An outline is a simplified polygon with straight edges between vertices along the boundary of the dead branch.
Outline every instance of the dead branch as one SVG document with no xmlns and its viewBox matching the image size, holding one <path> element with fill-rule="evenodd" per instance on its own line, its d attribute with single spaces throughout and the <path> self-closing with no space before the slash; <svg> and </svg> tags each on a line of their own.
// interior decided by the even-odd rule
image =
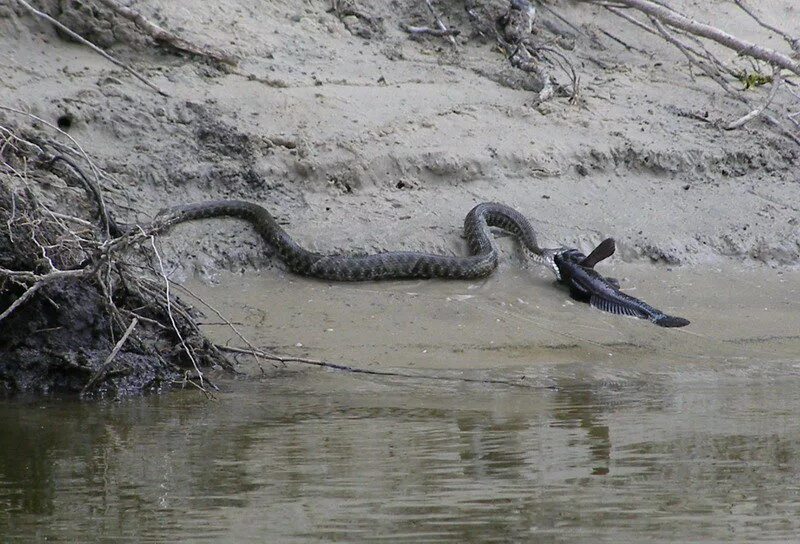
<svg viewBox="0 0 800 544">
<path fill-rule="evenodd" d="M 735 51 L 742 56 L 747 56 L 767 62 L 800 75 L 800 63 L 782 53 L 739 38 L 713 26 L 698 22 L 665 6 L 649 0 L 615 0 L 616 4 L 635 9 L 671 27 L 682 30 L 694 35 L 706 38 Z M 589 0 L 598 3 L 605 4 L 596 0 Z"/>
<path fill-rule="evenodd" d="M 176 323 L 172 310 L 170 291 L 170 282 L 166 275 L 161 257 L 156 247 L 154 236 L 150 236 L 150 242 L 153 250 L 158 262 L 161 275 L 163 279 L 165 287 L 164 297 L 166 302 L 166 310 L 173 329 L 177 336 L 185 352 L 191 361 L 195 371 L 199 379 L 202 388 L 204 376 L 191 349 L 187 344 Z"/>
<path fill-rule="evenodd" d="M 454 36 L 448 29 L 441 19 L 436 11 L 433 6 L 431 0 L 425 0 L 428 9 L 433 17 L 438 28 L 443 33 L 442 35 L 446 36 L 452 45 L 455 46 L 456 42 L 453 36 Z"/>
<path fill-rule="evenodd" d="M 761 26 L 781 36 L 790 46 L 795 53 L 796 54 L 800 54 L 800 38 L 795 38 L 778 28 L 767 23 L 762 19 L 742 0 L 734 0 L 738 7 L 757 22 Z"/>
<path fill-rule="evenodd" d="M 787 88 L 787 81 L 781 78 L 779 84 L 772 87 L 768 99 L 760 106 L 754 107 L 745 95 L 732 88 L 726 75 L 743 80 L 743 75 L 729 67 L 708 50 L 700 38 L 708 39 L 737 51 L 739 55 L 758 60 L 778 60 L 782 62 L 770 62 L 775 73 L 779 74 L 781 69 L 787 67 L 797 74 L 800 65 L 785 55 L 738 39 L 716 28 L 698 23 L 665 5 L 646 0 L 627 0 L 611 3 L 600 0 L 593 0 L 607 10 L 650 33 L 658 35 L 676 47 L 687 59 L 690 63 L 698 68 L 721 87 L 733 99 L 746 105 L 749 109 L 748 114 L 722 126 L 727 129 L 737 128 L 760 116 L 793 142 L 800 144 L 800 137 L 777 118 L 769 113 L 769 108 L 779 88 Z M 620 8 L 620 5 L 631 8 L 647 15 L 652 26 L 645 23 Z M 790 121 L 797 125 L 794 119 L 789 116 Z"/>
<path fill-rule="evenodd" d="M 243 342 L 249 347 L 257 365 L 260 364 L 256 348 L 238 329 L 235 324 L 228 319 L 216 308 L 187 287 L 183 285 L 176 284 L 176 287 L 183 291 L 216 314 L 218 318 L 222 320 L 220 323 L 225 325 Z M 212 323 L 202 323 L 207 325 Z"/>
<path fill-rule="evenodd" d="M 1 322 L 15 311 L 19 307 L 27 301 L 39 290 L 42 285 L 41 283 L 36 283 L 31 286 L 10 305 L 0 316 L 0 322 Z"/>
<path fill-rule="evenodd" d="M 40 275 L 30 271 L 17 271 L 0 268 L 0 278 L 6 277 L 30 284 L 26 291 L 15 300 L 0 316 L 0 323 L 14 312 L 19 307 L 32 297 L 37 291 L 46 285 L 65 278 L 78 278 L 88 276 L 92 272 L 88 269 L 70 270 L 54 270 L 44 275 Z"/>
<path fill-rule="evenodd" d="M 79 176 L 87 192 L 91 194 L 97 204 L 105 239 L 110 238 L 112 227 L 112 220 L 109 216 L 101 190 L 99 186 L 95 181 L 88 178 L 77 164 L 63 155 L 55 155 L 47 162 L 51 166 L 60 160 L 72 168 Z M 112 230 L 119 231 L 115 223 Z"/>
<path fill-rule="evenodd" d="M 460 382 L 487 384 L 495 384 L 532 389 L 544 389 L 553 390 L 554 386 L 538 386 L 520 381 L 493 379 L 468 378 L 457 376 L 449 376 L 422 374 L 394 371 L 385 371 L 355 367 L 337 363 L 327 362 L 322 360 L 290 356 L 283 356 L 261 350 L 256 350 L 257 354 L 263 358 L 285 364 L 290 363 L 296 363 L 356 374 L 363 374 L 376 376 L 395 377 L 414 379 Z M 221 345 L 215 346 L 221 351 L 240 354 L 251 354 L 252 350 L 243 348 Z"/>
<path fill-rule="evenodd" d="M 97 337 L 101 344 L 106 337 L 117 347 L 105 361 L 97 361 L 91 380 L 82 384 L 82 394 L 87 394 L 117 372 L 109 372 L 110 364 L 120 359 L 122 345 L 127 341 L 132 355 L 153 358 L 153 375 L 171 380 L 175 371 L 191 361 L 190 366 L 199 383 L 191 383 L 208 394 L 206 387 L 213 387 L 200 370 L 208 360 L 231 369 L 227 360 L 203 335 L 186 305 L 171 295 L 158 251 L 148 252 L 147 247 L 162 224 L 157 221 L 148 227 L 153 233 L 143 228 L 128 229 L 112 238 L 100 233 L 103 222 L 93 223 L 72 215 L 52 211 L 37 198 L 35 188 L 26 177 L 28 162 L 35 168 L 43 168 L 54 157 L 47 148 L 29 142 L 10 129 L 2 126 L 0 147 L 5 146 L 3 160 L 14 163 L 8 173 L 0 178 L 3 221 L 8 228 L 0 237 L 3 251 L 10 251 L 12 265 L 0 268 L 0 292 L 3 302 L 0 324 L 15 335 L 24 335 L 32 314 L 16 319 L 20 308 L 28 304 L 44 303 L 54 313 L 70 312 L 71 308 L 62 306 L 64 301 L 73 301 L 77 293 L 86 304 L 107 308 L 108 335 Z M 138 259 L 158 260 L 159 274 L 134 274 L 128 271 L 124 259 L 133 249 L 139 252 Z M 97 185 L 93 190 L 86 189 L 94 205 L 101 188 Z M 41 365 L 51 365 L 47 353 L 43 351 Z M 131 324 L 132 320 L 138 324 L 139 338 Z M 116 339 L 116 331 L 125 331 L 121 340 Z M 160 356 L 156 349 L 166 353 L 170 362 Z M 18 196 L 15 182 L 24 188 Z M 47 334 L 69 334 L 64 327 L 58 327 L 63 332 Z M 156 280 L 158 276 L 166 281 L 159 286 Z M 76 223 L 80 228 L 76 231 L 71 229 Z M 80 346 L 93 352 L 92 346 Z M 62 180 L 64 174 L 54 171 Z"/>
<path fill-rule="evenodd" d="M 577 34 L 586 37 L 586 33 L 577 26 L 570 21 L 565 17 L 559 13 L 552 7 L 547 5 L 542 2 L 539 2 L 539 6 L 564 24 Z"/>
<path fill-rule="evenodd" d="M 36 9 L 25 0 L 17 0 L 17 2 L 33 15 L 47 21 L 67 34 L 74 39 L 87 46 L 111 62 L 127 71 L 143 83 L 163 96 L 168 96 L 170 95 L 138 73 L 133 68 L 118 60 L 99 47 L 95 45 L 67 27 L 47 14 Z"/>
<path fill-rule="evenodd" d="M 446 29 L 448 30 L 435 29 L 428 27 L 413 26 L 404 24 L 401 28 L 413 36 L 430 35 L 435 37 L 456 36 L 460 35 L 460 31 L 456 29 Z"/>
<path fill-rule="evenodd" d="M 555 58 L 555 62 L 558 66 L 566 75 L 569 78 L 572 89 L 570 93 L 570 102 L 574 102 L 578 98 L 580 87 L 580 78 L 573 65 L 565 55 L 559 51 L 553 48 L 544 46 L 539 46 L 535 48 L 537 52 L 544 53 L 551 55 Z"/>
<path fill-rule="evenodd" d="M 83 158 L 89 166 L 94 176 L 96 185 L 100 186 L 100 174 L 101 170 L 97 167 L 83 148 L 71 135 L 62 130 L 57 126 L 42 118 L 32 113 L 0 104 L 0 109 L 24 116 L 43 124 L 70 140 L 73 146 L 63 144 L 50 141 L 49 144 L 53 145 L 57 145 L 74 156 Z M 27 140 L 26 142 L 38 148 L 39 152 L 42 152 L 41 145 L 34 144 Z"/>
<path fill-rule="evenodd" d="M 773 79 L 768 97 L 767 98 L 762 105 L 751 111 L 742 117 L 729 123 L 725 128 L 728 130 L 732 130 L 740 127 L 759 116 L 767 109 L 774 99 L 782 83 L 782 79 L 778 68 L 773 71 Z"/>
<path fill-rule="evenodd" d="M 473 26 L 480 35 L 494 38 L 512 66 L 531 75 L 541 87 L 537 94 L 537 103 L 551 99 L 556 93 L 556 87 L 549 67 L 543 59 L 549 60 L 546 55 L 536 55 L 540 53 L 553 53 L 553 49 L 532 44 L 531 34 L 537 11 L 528 0 L 510 0 L 506 12 L 499 17 L 489 13 L 475 2 L 469 0 L 466 4 L 466 11 Z M 572 72 L 563 65 L 571 65 L 563 55 L 553 63 L 557 65 L 567 73 Z M 573 81 L 573 91 L 577 90 L 577 77 Z M 574 91 L 571 96 L 577 96 Z"/>
<path fill-rule="evenodd" d="M 81 391 L 80 395 L 84 396 L 105 373 L 113 362 L 118 353 L 138 323 L 138 319 L 134 318 L 129 325 L 120 339 L 116 344 L 109 355 L 100 368 L 91 376 L 90 380 L 86 383 Z"/>
<path fill-rule="evenodd" d="M 119 4 L 113 0 L 97 0 L 120 16 L 133 22 L 139 29 L 159 43 L 164 44 L 180 51 L 196 56 L 209 59 L 216 62 L 234 66 L 238 65 L 238 59 L 229 53 L 206 46 L 200 46 L 178 36 L 173 33 L 158 26 L 150 21 L 137 11 Z"/>
<path fill-rule="evenodd" d="M 684 54 L 691 64 L 698 66 L 705 74 L 718 84 L 730 95 L 737 100 L 746 103 L 746 99 L 735 92 L 718 72 L 702 60 L 702 55 L 694 50 L 689 46 L 676 38 L 658 18 L 650 17 L 651 21 L 659 34 L 667 41 L 677 47 L 679 51 Z"/>
</svg>

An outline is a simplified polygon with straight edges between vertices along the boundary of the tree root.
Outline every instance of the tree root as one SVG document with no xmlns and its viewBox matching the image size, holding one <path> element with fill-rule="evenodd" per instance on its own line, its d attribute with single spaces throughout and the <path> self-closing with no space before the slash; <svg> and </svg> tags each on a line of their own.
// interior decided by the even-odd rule
<svg viewBox="0 0 800 544">
<path fill-rule="evenodd" d="M 130 395 L 170 384 L 192 384 L 210 396 L 214 387 L 204 374 L 209 365 L 232 369 L 230 362 L 206 339 L 195 321 L 195 310 L 172 294 L 152 237 L 161 227 L 157 224 L 120 231 L 105 213 L 98 224 L 63 212 L 87 206 L 68 200 L 67 195 L 49 196 L 39 192 L 37 180 L 64 174 L 52 168 L 54 156 L 49 150 L 27 140 L 16 126 L 0 125 L 0 221 L 6 227 L 0 233 L 0 390 L 66 391 L 89 395 L 97 394 Z M 76 171 L 97 207 L 104 202 L 98 188 L 73 161 L 63 161 Z M 147 273 L 147 268 L 130 266 L 134 263 L 158 263 L 157 272 Z M 64 367 L 63 360 L 74 361 Z"/>
</svg>

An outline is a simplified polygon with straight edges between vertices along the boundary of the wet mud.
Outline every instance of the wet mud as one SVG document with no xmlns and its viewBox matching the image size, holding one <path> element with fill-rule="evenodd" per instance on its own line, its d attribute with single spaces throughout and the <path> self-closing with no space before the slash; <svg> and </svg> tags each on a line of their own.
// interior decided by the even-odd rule
<svg viewBox="0 0 800 544">
<path fill-rule="evenodd" d="M 367 252 L 404 249 L 463 254 L 461 227 L 465 213 L 479 201 L 499 201 L 517 208 L 533 221 L 543 245 L 590 249 L 608 235 L 617 239 L 619 264 L 654 266 L 642 278 L 672 266 L 676 274 L 754 268 L 792 273 L 800 262 L 798 146 L 759 122 L 738 131 L 723 131 L 724 120 L 743 116 L 742 105 L 720 93 L 711 81 L 688 73 L 682 55 L 601 9 L 580 4 L 564 4 L 538 13 L 536 39 L 557 45 L 580 71 L 581 90 L 578 102 L 562 97 L 537 105 L 531 81 L 512 67 L 458 3 L 441 2 L 437 7 L 446 23 L 462 30 L 453 48 L 440 38 L 410 39 L 402 25 L 431 23 L 425 3 L 380 1 L 364 6 L 357 2 L 338 12 L 325 2 L 271 2 L 260 6 L 206 4 L 198 11 L 173 4 L 140 7 L 144 15 L 179 29 L 186 38 L 223 47 L 240 58 L 239 68 L 226 70 L 171 51 L 142 36 L 130 22 L 80 2 L 47 2 L 41 6 L 63 23 L 74 26 L 167 91 L 169 98 L 155 93 L 89 49 L 68 39 L 18 7 L 0 7 L 0 104 L 33 114 L 67 132 L 101 168 L 103 188 L 114 216 L 124 223 L 145 222 L 166 205 L 236 197 L 264 204 L 303 246 L 319 252 Z M 184 227 L 159 241 L 170 277 L 178 281 L 224 273 L 274 273 L 269 250 L 247 225 L 230 221 Z M 495 350 L 504 361 L 544 346 L 558 346 L 548 357 L 585 360 L 604 347 L 563 337 L 567 330 L 598 327 L 593 323 L 550 321 L 555 314 L 536 310 L 533 346 L 503 338 L 480 349 L 491 328 L 449 340 L 439 349 L 430 342 L 407 340 L 408 353 L 373 342 L 385 361 L 422 363 L 416 349 L 449 353 L 460 340 L 465 364 L 478 364 L 481 349 Z M 276 346 L 324 346 L 315 325 L 299 320 L 295 329 L 254 332 Z M 415 313 L 384 323 L 375 338 L 448 338 L 448 333 L 415 328 Z M 764 40 L 763 29 L 731 6 L 694 6 L 699 15 L 724 13 L 750 40 Z M 0 125 L 23 124 L 42 141 L 67 138 L 26 115 L 2 110 Z M 383 307 L 367 293 L 378 286 L 339 287 L 349 298 L 332 298 L 328 306 Z M 640 292 L 648 303 L 682 316 L 671 284 L 668 291 Z M 493 317 L 525 329 L 506 313 L 549 296 L 527 297 L 520 293 Z M 96 302 L 89 302 L 74 320 L 87 330 L 106 329 L 103 319 L 92 319 Z M 71 209 L 86 210 L 86 196 L 53 191 L 53 179 L 34 179 L 47 192 L 67 195 Z M 20 328 L 16 337 L 44 350 L 36 341 L 50 321 Z M 273 287 L 277 302 L 263 301 L 275 320 L 296 321 Z M 725 321 L 734 302 L 723 289 L 719 304 L 705 297 Z M 487 0 L 474 5 L 497 18 L 506 3 Z M 415 311 L 452 319 L 450 310 L 421 305 Z M 623 345 L 632 344 L 627 332 L 599 326 Z M 92 298 L 93 292 L 52 293 L 67 300 Z M 468 296 L 461 286 L 419 287 Z M 356 359 L 361 355 L 322 349 L 320 355 Z M 773 6 L 778 14 L 792 13 L 791 1 Z M 115 332 L 90 349 L 105 351 Z M 302 281 L 288 277 L 292 289 L 309 290 Z M 396 295 L 413 308 L 409 295 Z"/>
</svg>

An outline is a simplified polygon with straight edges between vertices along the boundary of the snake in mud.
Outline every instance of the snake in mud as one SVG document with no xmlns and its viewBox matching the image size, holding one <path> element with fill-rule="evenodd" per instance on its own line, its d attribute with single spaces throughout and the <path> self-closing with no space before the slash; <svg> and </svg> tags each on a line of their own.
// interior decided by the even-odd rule
<svg viewBox="0 0 800 544">
<path fill-rule="evenodd" d="M 280 258 L 292 272 L 301 275 L 336 281 L 363 281 L 423 278 L 470 279 L 486 277 L 497 268 L 499 254 L 489 227 L 498 227 L 515 235 L 525 249 L 537 259 L 548 264 L 555 273 L 554 250 L 546 250 L 539 247 L 533 227 L 521 213 L 505 205 L 496 203 L 481 203 L 474 207 L 465 217 L 464 232 L 471 255 L 467 256 L 451 256 L 417 252 L 397 251 L 363 255 L 327 255 L 308 251 L 296 243 L 265 208 L 257 204 L 235 200 L 220 200 L 187 205 L 169 209 L 160 213 L 168 226 L 192 220 L 217 217 L 236 217 L 249 221 L 265 241 L 273 247 Z"/>
<path fill-rule="evenodd" d="M 573 298 L 606 312 L 649 320 L 662 327 L 681 327 L 689 324 L 688 320 L 667 315 L 643 302 L 620 291 L 618 281 L 602 276 L 594 270 L 594 265 L 614 253 L 615 247 L 613 239 L 604 240 L 588 257 L 571 248 L 543 249 L 538 244 L 535 232 L 529 221 L 518 211 L 500 203 L 479 203 L 467 215 L 464 222 L 464 233 L 470 252 L 469 256 L 455 256 L 403 251 L 386 252 L 364 255 L 341 254 L 329 255 L 309 251 L 297 244 L 266 209 L 258 204 L 236 200 L 219 200 L 186 205 L 167 209 L 159 213 L 161 228 L 167 228 L 180 223 L 206 218 L 235 217 L 249 221 L 265 241 L 272 246 L 290 270 L 296 274 L 334 281 L 364 281 L 423 278 L 470 279 L 486 277 L 498 267 L 499 253 L 489 227 L 497 227 L 513 234 L 534 259 L 546 265 L 553 271 L 560 282 L 567 285 Z"/>
</svg>

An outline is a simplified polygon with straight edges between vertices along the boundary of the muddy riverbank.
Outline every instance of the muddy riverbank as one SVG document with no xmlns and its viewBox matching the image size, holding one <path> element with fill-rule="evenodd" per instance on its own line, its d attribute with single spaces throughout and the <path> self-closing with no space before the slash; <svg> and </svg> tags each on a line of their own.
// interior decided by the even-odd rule
<svg viewBox="0 0 800 544">
<path fill-rule="evenodd" d="M 68 130 L 114 179 L 107 188 L 124 218 L 144 218 L 169 203 L 233 196 L 260 201 L 288 222 L 303 243 L 324 251 L 392 249 L 398 242 L 429 250 L 453 250 L 463 216 L 477 200 L 501 200 L 526 211 L 549 240 L 584 247 L 604 235 L 616 236 L 624 261 L 649 260 L 694 264 L 722 258 L 797 266 L 799 254 L 797 147 L 759 123 L 741 131 L 724 131 L 681 114 L 706 111 L 711 118 L 740 115 L 741 106 L 722 95 L 706 77 L 690 77 L 679 52 L 656 43 L 598 8 L 565 2 L 557 8 L 582 30 L 565 50 L 580 69 L 583 86 L 577 105 L 559 98 L 536 107 L 535 94 L 498 76 L 515 72 L 490 44 L 472 32 L 458 3 L 442 3 L 443 16 L 464 31 L 455 50 L 439 39 L 411 40 L 399 26 L 407 19 L 425 18 L 424 2 L 372 3 L 369 11 L 380 18 L 379 33 L 356 35 L 320 1 L 297 5 L 292 2 L 208 6 L 201 14 L 170 3 L 140 6 L 202 42 L 211 42 L 241 56 L 238 73 L 225 73 L 125 35 L 123 23 L 100 11 L 121 29 L 108 35 L 106 47 L 167 90 L 169 98 L 152 92 L 85 47 L 61 39 L 49 25 L 22 15 L 1 19 L 0 60 L 4 73 L 0 102 L 32 112 L 53 123 L 68 119 Z M 181 240 L 184 253 L 202 253 L 234 270 L 251 261 L 258 241 L 227 229 L 208 241 Z M 732 8 L 706 7 L 725 11 L 743 35 L 757 39 L 760 31 Z M 611 29 L 627 43 L 652 48 L 657 61 L 626 49 L 600 32 Z M 541 9 L 539 33 L 546 39 L 553 16 Z M 236 236 L 224 255 L 214 245 Z M 66 6 L 60 17 L 76 19 Z"/>
<path fill-rule="evenodd" d="M 440 37 L 410 38 L 403 25 L 433 25 L 426 2 L 411 0 L 342 1 L 313 0 L 128 2 L 150 20 L 193 41 L 223 49 L 240 58 L 235 69 L 177 53 L 151 40 L 97 2 L 42 0 L 35 5 L 93 40 L 163 89 L 164 97 L 12 2 L 0 0 L 0 181 L 38 211 L 25 216 L 13 197 L 0 210 L 0 267 L 46 274 L 50 264 L 67 270 L 109 255 L 96 202 L 72 172 L 45 169 L 35 146 L 71 156 L 100 181 L 110 214 L 122 223 L 147 223 L 164 205 L 233 197 L 263 203 L 304 247 L 323 252 L 411 249 L 463 254 L 462 218 L 476 202 L 503 201 L 528 215 L 546 247 L 565 245 L 588 250 L 609 235 L 618 241 L 618 254 L 597 266 L 631 294 L 692 322 L 687 328 L 665 330 L 645 321 L 608 315 L 573 301 L 542 266 L 527 264 L 509 238 L 500 238 L 500 269 L 486 280 L 336 284 L 291 276 L 247 224 L 227 218 L 191 223 L 152 239 L 144 232 L 119 262 L 130 274 L 49 290 L 18 312 L 24 323 L 11 334 L 0 321 L 0 384 L 16 384 L 13 397 L 0 396 L 0 542 L 265 542 L 788 542 L 800 533 L 800 181 L 797 146 L 757 119 L 737 131 L 720 128 L 747 110 L 686 64 L 679 52 L 595 6 L 565 1 L 541 3 L 535 39 L 561 52 L 580 75 L 580 94 L 536 103 L 536 87 L 471 22 L 463 1 L 432 1 L 447 26 L 461 30 L 454 46 Z M 145 313 L 155 299 L 166 304 L 166 287 L 209 340 L 243 349 L 251 345 L 299 360 L 285 363 L 247 353 L 234 356 L 236 372 L 210 370 L 210 361 L 187 361 L 203 339 L 182 346 L 165 314 Z M 673 2 L 756 42 L 769 38 L 732 3 Z M 123 340 L 128 322 L 158 332 L 164 373 Z M 87 403 L 75 395 L 99 369 L 114 387 L 129 370 L 130 390 L 107 387 L 108 397 Z M 795 0 L 769 3 L 768 20 L 799 29 Z M 0 283 L 0 313 L 27 285 Z M 129 297 L 135 281 L 151 290 L 148 305 Z M 767 99 L 766 86 L 742 90 L 755 104 Z M 199 395 L 198 369 L 219 388 Z M 187 388 L 167 395 L 133 395 L 174 385 Z M 30 242 L 29 261 L 15 261 L 21 239 Z M 489 10 L 509 5 L 506 0 L 468 2 Z M 127 312 L 115 325 L 107 308 L 114 303 Z M 56 229 L 35 237 L 43 222 Z M 52 247 L 71 249 L 60 261 Z"/>
<path fill-rule="evenodd" d="M 566 245 L 589 249 L 606 236 L 615 236 L 619 247 L 614 263 L 637 266 L 636 282 L 671 277 L 634 293 L 668 308 L 697 310 L 711 331 L 751 294 L 699 278 L 716 269 L 729 273 L 747 269 L 766 276 L 784 270 L 794 282 L 800 256 L 798 146 L 759 121 L 733 132 L 720 129 L 722 121 L 744 115 L 743 105 L 723 95 L 708 78 L 691 73 L 680 53 L 594 6 L 565 2 L 552 6 L 573 28 L 547 10 L 540 10 L 536 38 L 557 45 L 576 68 L 582 81 L 577 101 L 560 96 L 539 105 L 530 83 L 471 23 L 460 2 L 442 2 L 437 6 L 447 24 L 462 30 L 454 47 L 440 37 L 410 39 L 402 24 L 430 22 L 424 2 L 371 2 L 363 17 L 330 12 L 328 2 L 204 3 L 202 10 L 172 3 L 145 3 L 136 8 L 189 39 L 223 48 L 240 58 L 235 70 L 174 53 L 143 37 L 130 23 L 98 6 L 90 10 L 80 3 L 44 2 L 49 14 L 93 39 L 170 94 L 162 97 L 84 46 L 71 41 L 18 6 L 0 6 L 0 104 L 19 111 L 0 111 L 0 121 L 24 124 L 35 133 L 81 147 L 99 166 L 110 209 L 123 222 L 147 221 L 164 205 L 216 198 L 241 198 L 265 204 L 304 246 L 324 252 L 416 249 L 437 252 L 464 252 L 460 231 L 464 214 L 479 200 L 502 201 L 524 211 L 541 233 L 543 245 Z M 268 250 L 246 225 L 230 222 L 188 226 L 160 241 L 171 279 L 213 279 L 220 271 L 282 274 Z M 746 37 L 766 40 L 765 32 L 734 7 L 694 5 L 698 18 L 723 15 Z M 683 295 L 682 275 L 695 276 L 721 298 L 702 297 L 715 310 L 699 311 L 694 298 Z M 366 312 L 372 288 L 340 288 Z M 229 294 L 234 310 L 251 299 L 237 282 Z M 277 330 L 269 345 L 292 346 L 296 334 Z M 764 331 L 787 320 L 767 313 L 758 317 Z M 558 332 L 537 331 L 542 345 L 560 345 Z M 775 4 L 775 17 L 795 17 L 792 2 Z M 273 317 L 286 315 L 278 294 L 267 302 Z M 506 252 L 505 276 L 521 263 L 513 252 Z M 28 112 L 68 133 L 74 144 L 42 122 L 19 112 Z M 548 299 L 551 285 L 525 301 Z M 551 306 L 530 313 L 553 320 Z M 579 347 L 563 357 L 588 358 Z M 400 317 L 393 326 L 401 333 L 409 322 Z M 765 88 L 754 88 L 749 96 L 767 95 Z M 461 294 L 467 286 L 441 288 Z M 352 301 L 334 297 L 330 307 Z M 483 2 L 490 12 L 502 3 Z M 300 283 L 285 277 L 287 290 Z"/>
</svg>

